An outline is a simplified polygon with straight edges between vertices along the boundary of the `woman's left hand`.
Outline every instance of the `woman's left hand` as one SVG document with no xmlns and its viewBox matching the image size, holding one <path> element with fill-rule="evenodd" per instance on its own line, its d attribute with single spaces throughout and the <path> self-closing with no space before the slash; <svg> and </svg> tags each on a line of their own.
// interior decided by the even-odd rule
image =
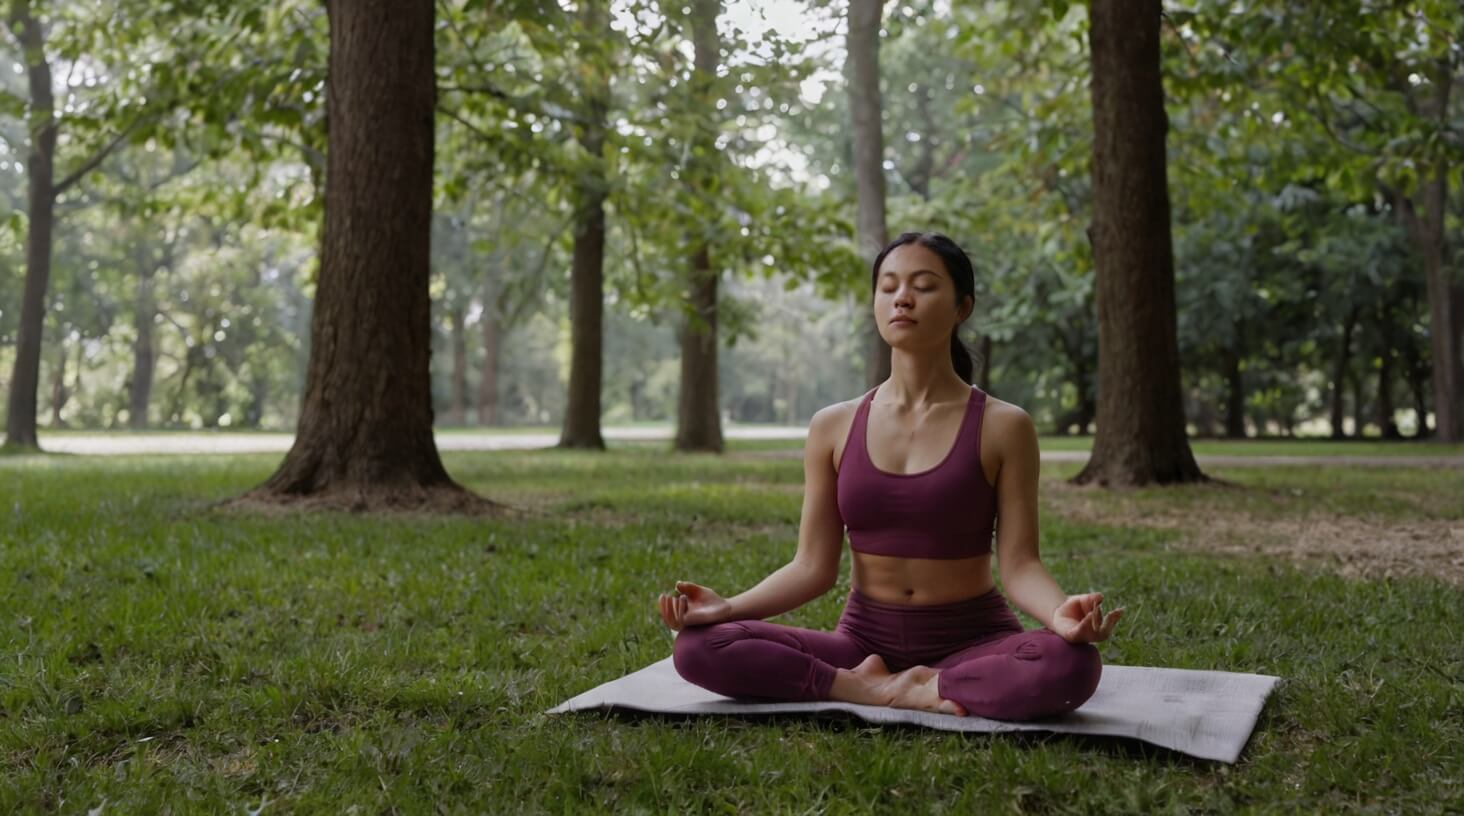
<svg viewBox="0 0 1464 816">
<path fill-rule="evenodd" d="M 1050 628 L 1055 633 L 1072 643 L 1098 642 L 1107 639 L 1112 632 L 1124 608 L 1113 609 L 1105 618 L 1101 610 L 1102 592 L 1070 596 L 1055 610 Z"/>
</svg>

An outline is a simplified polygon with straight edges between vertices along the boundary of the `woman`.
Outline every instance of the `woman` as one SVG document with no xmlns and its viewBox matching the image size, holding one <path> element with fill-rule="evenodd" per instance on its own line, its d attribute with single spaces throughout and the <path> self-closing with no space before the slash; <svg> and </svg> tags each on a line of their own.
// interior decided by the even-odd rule
<svg viewBox="0 0 1464 816">
<path fill-rule="evenodd" d="M 700 584 L 677 582 L 678 595 L 660 595 L 660 615 L 677 634 L 672 657 L 677 671 L 688 681 L 726 696 L 778 700 L 836 700 L 1016 721 L 1072 711 L 1093 695 L 1102 666 L 1095 643 L 1109 637 L 1122 611 L 1101 612 L 1101 592 L 1066 596 L 1039 561 L 1037 524 L 1038 442 L 1029 414 L 972 386 L 972 362 L 955 333 L 974 308 L 974 273 L 968 256 L 950 239 L 935 233 L 905 233 L 880 252 L 873 266 L 874 312 L 879 332 L 892 349 L 890 377 L 861 398 L 825 407 L 812 417 L 805 449 L 805 489 L 796 557 L 753 588 L 728 600 Z M 846 528 L 852 554 L 852 587 L 835 632 L 806 629 L 761 620 L 801 606 L 835 586 Z M 995 586 L 991 568 L 993 527 L 1004 587 L 1014 604 L 1043 625 L 1027 632 Z"/>
</svg>

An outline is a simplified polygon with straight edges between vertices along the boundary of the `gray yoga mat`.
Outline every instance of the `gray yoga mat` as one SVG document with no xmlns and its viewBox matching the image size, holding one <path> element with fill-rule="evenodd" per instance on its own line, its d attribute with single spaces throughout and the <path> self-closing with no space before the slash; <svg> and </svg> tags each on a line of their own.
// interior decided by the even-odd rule
<svg viewBox="0 0 1464 816">
<path fill-rule="evenodd" d="M 775 703 L 735 700 L 683 681 L 669 656 L 644 668 L 581 693 L 544 712 L 550 714 L 604 708 L 675 714 L 767 714 L 845 710 L 867 721 L 879 723 L 908 723 L 944 730 L 968 732 L 1045 731 L 1129 737 L 1205 759 L 1234 764 L 1252 732 L 1265 700 L 1280 678 L 1264 674 L 1104 664 L 1096 693 L 1074 712 L 1038 721 L 1014 722 L 832 701 Z"/>
</svg>

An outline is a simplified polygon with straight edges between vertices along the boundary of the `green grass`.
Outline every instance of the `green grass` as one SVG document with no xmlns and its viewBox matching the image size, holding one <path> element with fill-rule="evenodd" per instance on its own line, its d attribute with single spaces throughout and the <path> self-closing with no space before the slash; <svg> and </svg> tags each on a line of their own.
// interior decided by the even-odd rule
<svg viewBox="0 0 1464 816">
<path fill-rule="evenodd" d="M 543 708 L 668 655 L 673 640 L 654 614 L 655 594 L 686 578 L 733 595 L 787 561 L 795 545 L 802 465 L 796 460 L 668 456 L 662 449 L 624 445 L 603 456 L 569 451 L 446 455 L 451 472 L 485 494 L 551 511 L 536 521 L 238 515 L 205 508 L 264 479 L 279 457 L 8 457 L 0 461 L 0 766 L 0 811 L 83 811 L 107 801 L 107 812 L 236 812 L 270 802 L 264 812 L 518 812 L 1203 812 L 1256 811 L 1458 812 L 1464 805 L 1458 758 L 1464 748 L 1462 593 L 1438 579 L 1352 581 L 1271 561 L 1180 552 L 1168 532 L 1043 520 L 1043 560 L 1067 592 L 1098 589 L 1128 612 L 1102 653 L 1106 663 L 1263 672 L 1283 676 L 1237 766 L 1197 761 L 1137 742 L 1058 735 L 966 735 L 827 718 L 760 720 L 542 716 Z M 1274 513 L 1336 512 L 1337 494 L 1358 497 L 1378 489 L 1423 494 L 1418 514 L 1452 518 L 1460 482 L 1435 470 L 1274 468 L 1233 470 Z M 831 629 L 849 584 L 840 587 L 777 621 Z M 1189 489 L 1152 495 L 1153 503 L 1206 501 Z"/>
<path fill-rule="evenodd" d="M 1455 456 L 1464 454 L 1464 443 L 1444 443 L 1410 440 L 1384 441 L 1376 438 L 1357 440 L 1333 440 L 1325 438 L 1276 438 L 1233 440 L 1205 438 L 1189 440 L 1191 449 L 1196 456 Z M 1091 451 L 1094 437 L 1041 436 L 1040 446 L 1043 451 Z"/>
</svg>

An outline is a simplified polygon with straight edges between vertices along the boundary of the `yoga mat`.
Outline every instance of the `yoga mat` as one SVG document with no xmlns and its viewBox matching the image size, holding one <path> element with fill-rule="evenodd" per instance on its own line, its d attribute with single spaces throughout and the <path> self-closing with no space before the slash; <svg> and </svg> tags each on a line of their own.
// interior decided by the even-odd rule
<svg viewBox="0 0 1464 816">
<path fill-rule="evenodd" d="M 1265 700 L 1280 678 L 1264 674 L 1104 664 L 1096 693 L 1078 709 L 1057 717 L 1020 722 L 830 701 L 804 702 L 764 702 L 733 699 L 683 681 L 669 656 L 637 671 L 595 687 L 543 712 L 553 714 L 602 708 L 678 714 L 768 714 L 829 711 L 845 711 L 874 723 L 908 723 L 944 730 L 970 732 L 1044 731 L 1129 737 L 1208 760 L 1234 763 L 1248 740 Z"/>
</svg>

